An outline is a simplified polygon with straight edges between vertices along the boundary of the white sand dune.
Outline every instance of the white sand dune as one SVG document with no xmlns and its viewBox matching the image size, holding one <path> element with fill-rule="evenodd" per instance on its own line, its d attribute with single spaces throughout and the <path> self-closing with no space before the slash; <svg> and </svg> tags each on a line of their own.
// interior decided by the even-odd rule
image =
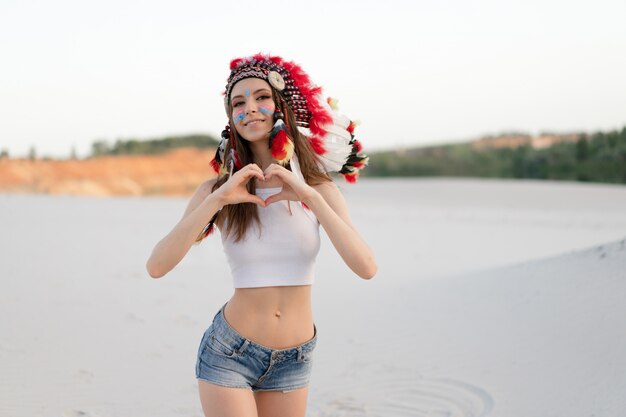
<svg viewBox="0 0 626 417">
<path fill-rule="evenodd" d="M 626 187 L 582 184 L 459 180 L 368 180 L 356 186 L 342 186 L 356 224 L 377 254 L 380 274 L 370 282 L 359 280 L 346 268 L 326 237 L 318 261 L 313 299 L 320 340 L 316 354 L 309 409 L 309 416 L 622 416 L 626 411 L 625 304 L 626 284 Z M 191 250 L 181 264 L 165 278 L 151 281 L 143 266 L 154 243 L 180 218 L 186 203 L 184 199 L 144 198 L 94 198 L 0 195 L 0 416 L 83 416 L 88 417 L 201 416 L 194 375 L 195 355 L 202 333 L 219 307 L 226 301 L 232 292 L 228 269 L 218 236 Z"/>
<path fill-rule="evenodd" d="M 626 238 L 616 242 L 543 260 L 532 261 L 483 272 L 403 285 L 390 292 L 370 288 L 348 307 L 336 301 L 324 310 L 318 322 L 324 331 L 318 358 L 327 369 L 317 371 L 311 402 L 312 416 L 593 416 L 622 416 L 626 411 L 626 331 L 625 297 L 626 291 Z M 341 337 L 344 329 L 349 329 L 350 338 Z M 355 328 L 354 324 L 365 321 L 367 326 Z"/>
</svg>

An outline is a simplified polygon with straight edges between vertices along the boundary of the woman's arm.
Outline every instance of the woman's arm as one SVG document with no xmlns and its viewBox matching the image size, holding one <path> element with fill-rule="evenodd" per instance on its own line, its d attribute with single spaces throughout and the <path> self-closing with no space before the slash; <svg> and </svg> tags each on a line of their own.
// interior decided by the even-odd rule
<svg viewBox="0 0 626 417">
<path fill-rule="evenodd" d="M 195 241 L 198 235 L 214 215 L 222 206 L 219 196 L 211 193 L 212 188 L 216 180 L 214 179 L 203 182 L 196 190 L 189 202 L 182 218 L 167 235 L 156 244 L 146 264 L 147 272 L 154 278 L 159 278 L 165 275 L 179 263 L 189 250 Z"/>
<path fill-rule="evenodd" d="M 252 177 L 263 179 L 263 174 L 260 168 L 255 164 L 249 164 L 238 171 L 216 190 L 211 192 L 216 179 L 210 180 L 201 184 L 192 197 L 182 218 L 164 238 L 158 242 L 147 262 L 146 267 L 150 275 L 154 278 L 159 278 L 165 275 L 179 263 L 189 250 L 202 230 L 209 222 L 215 213 L 225 205 L 246 202 L 250 202 L 265 206 L 265 202 L 260 197 L 250 194 L 247 190 L 246 185 Z"/>
<path fill-rule="evenodd" d="M 359 234 L 352 223 L 350 218 L 346 201 L 335 183 L 330 181 L 311 188 L 315 191 L 304 199 L 305 204 L 312 210 L 325 230 L 331 241 L 339 254 L 352 271 L 364 279 L 370 279 L 377 273 L 377 267 L 373 252 Z"/>
</svg>

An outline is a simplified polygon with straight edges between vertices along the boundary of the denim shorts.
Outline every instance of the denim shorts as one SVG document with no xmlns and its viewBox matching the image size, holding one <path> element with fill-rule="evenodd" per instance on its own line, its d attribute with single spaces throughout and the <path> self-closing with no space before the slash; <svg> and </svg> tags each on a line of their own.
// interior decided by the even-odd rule
<svg viewBox="0 0 626 417">
<path fill-rule="evenodd" d="M 245 338 L 229 325 L 225 319 L 223 306 L 215 316 L 212 323 L 205 332 L 200 343 L 196 366 L 196 378 L 200 379 L 222 386 L 236 388 L 248 388 L 254 391 L 289 391 L 305 387 L 309 384 L 313 355 L 317 339 L 317 330 L 314 325 L 314 334 L 313 338 L 301 345 L 292 348 L 276 350 L 258 344 Z"/>
</svg>

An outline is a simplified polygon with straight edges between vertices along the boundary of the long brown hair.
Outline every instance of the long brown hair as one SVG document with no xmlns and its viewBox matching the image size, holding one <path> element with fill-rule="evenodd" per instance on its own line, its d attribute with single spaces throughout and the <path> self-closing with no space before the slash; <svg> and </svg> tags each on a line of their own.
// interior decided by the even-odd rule
<svg viewBox="0 0 626 417">
<path fill-rule="evenodd" d="M 312 148 L 308 139 L 298 130 L 293 112 L 278 92 L 270 86 L 276 110 L 282 110 L 290 136 L 294 143 L 294 151 L 297 155 L 301 171 L 308 185 L 317 185 L 331 180 L 330 176 L 319 168 L 317 155 Z M 241 203 L 224 206 L 217 218 L 221 225 L 227 217 L 228 222 L 225 233 L 227 237 L 234 229 L 236 242 L 240 241 L 244 236 L 252 221 L 260 224 L 257 205 L 253 203 Z M 237 134 L 232 117 L 232 104 L 228 101 L 228 114 L 230 125 L 230 139 L 224 153 L 226 161 L 232 146 L 235 150 L 242 167 L 254 161 L 254 156 L 248 141 Z M 218 178 L 212 190 L 213 192 L 228 180 L 228 173 Z M 256 182 L 253 178 L 247 185 L 248 192 L 254 194 L 256 190 Z M 290 170 L 289 166 L 285 167 Z"/>
</svg>

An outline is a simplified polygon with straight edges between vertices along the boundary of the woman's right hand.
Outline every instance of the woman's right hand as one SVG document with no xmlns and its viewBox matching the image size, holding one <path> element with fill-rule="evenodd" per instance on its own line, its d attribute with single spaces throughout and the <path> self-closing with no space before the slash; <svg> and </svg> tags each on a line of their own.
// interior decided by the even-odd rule
<svg viewBox="0 0 626 417">
<path fill-rule="evenodd" d="M 213 194 L 218 196 L 221 206 L 240 203 L 249 202 L 257 204 L 265 207 L 265 201 L 258 196 L 249 193 L 247 189 L 247 184 L 253 176 L 264 182 L 265 178 L 263 172 L 257 164 L 250 163 L 235 173 L 223 184 L 216 190 Z"/>
</svg>

